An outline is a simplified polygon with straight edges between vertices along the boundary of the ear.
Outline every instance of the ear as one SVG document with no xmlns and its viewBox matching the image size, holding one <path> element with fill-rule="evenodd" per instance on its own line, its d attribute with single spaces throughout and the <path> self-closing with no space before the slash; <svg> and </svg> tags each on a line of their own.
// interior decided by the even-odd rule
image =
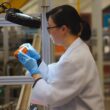
<svg viewBox="0 0 110 110">
<path fill-rule="evenodd" d="M 63 25 L 61 29 L 62 29 L 62 34 L 66 35 L 66 34 L 70 32 L 68 27 L 65 25 Z"/>
<path fill-rule="evenodd" d="M 63 25 L 62 28 L 62 32 L 66 33 L 69 32 L 69 28 L 65 25 Z"/>
</svg>

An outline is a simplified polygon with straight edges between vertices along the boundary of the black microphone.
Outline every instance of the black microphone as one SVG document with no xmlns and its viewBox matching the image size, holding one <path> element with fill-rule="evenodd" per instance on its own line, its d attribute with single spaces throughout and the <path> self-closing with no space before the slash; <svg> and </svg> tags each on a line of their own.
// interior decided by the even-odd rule
<svg viewBox="0 0 110 110">
<path fill-rule="evenodd" d="M 26 26 L 32 28 L 40 28 L 41 24 L 41 22 L 40 18 L 34 17 L 24 14 L 19 10 L 14 8 L 9 8 L 6 12 L 6 14 L 5 19 L 13 23 L 18 24 L 24 26 Z"/>
</svg>

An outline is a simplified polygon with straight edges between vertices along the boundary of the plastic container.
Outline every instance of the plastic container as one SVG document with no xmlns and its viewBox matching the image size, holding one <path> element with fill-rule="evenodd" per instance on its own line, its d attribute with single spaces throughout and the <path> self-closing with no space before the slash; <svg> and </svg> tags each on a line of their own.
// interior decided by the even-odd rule
<svg viewBox="0 0 110 110">
<path fill-rule="evenodd" d="M 17 58 L 18 58 L 18 54 L 20 51 L 26 54 L 28 51 L 29 50 L 25 47 L 21 47 L 19 48 L 14 52 L 14 56 Z"/>
</svg>

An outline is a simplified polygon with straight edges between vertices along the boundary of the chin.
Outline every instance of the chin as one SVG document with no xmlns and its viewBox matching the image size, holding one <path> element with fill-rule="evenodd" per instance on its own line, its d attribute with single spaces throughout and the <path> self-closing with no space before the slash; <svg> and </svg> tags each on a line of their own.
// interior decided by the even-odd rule
<svg viewBox="0 0 110 110">
<path fill-rule="evenodd" d="M 52 40 L 53 44 L 60 46 L 62 46 L 62 43 L 60 41 Z"/>
</svg>

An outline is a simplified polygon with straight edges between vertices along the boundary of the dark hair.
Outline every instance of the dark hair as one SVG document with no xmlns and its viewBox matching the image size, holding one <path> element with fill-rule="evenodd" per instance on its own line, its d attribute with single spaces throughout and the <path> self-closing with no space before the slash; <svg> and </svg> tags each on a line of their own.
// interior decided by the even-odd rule
<svg viewBox="0 0 110 110">
<path fill-rule="evenodd" d="M 59 27 L 63 25 L 65 25 L 70 29 L 72 34 L 74 35 L 78 35 L 80 36 L 82 40 L 86 41 L 90 39 L 91 33 L 90 27 L 88 23 L 86 21 L 82 20 L 82 19 L 79 15 L 75 8 L 69 5 L 61 5 L 63 6 L 59 6 L 53 9 L 48 12 L 47 11 L 46 17 L 47 15 L 47 21 L 50 16 L 58 27 Z"/>
</svg>

